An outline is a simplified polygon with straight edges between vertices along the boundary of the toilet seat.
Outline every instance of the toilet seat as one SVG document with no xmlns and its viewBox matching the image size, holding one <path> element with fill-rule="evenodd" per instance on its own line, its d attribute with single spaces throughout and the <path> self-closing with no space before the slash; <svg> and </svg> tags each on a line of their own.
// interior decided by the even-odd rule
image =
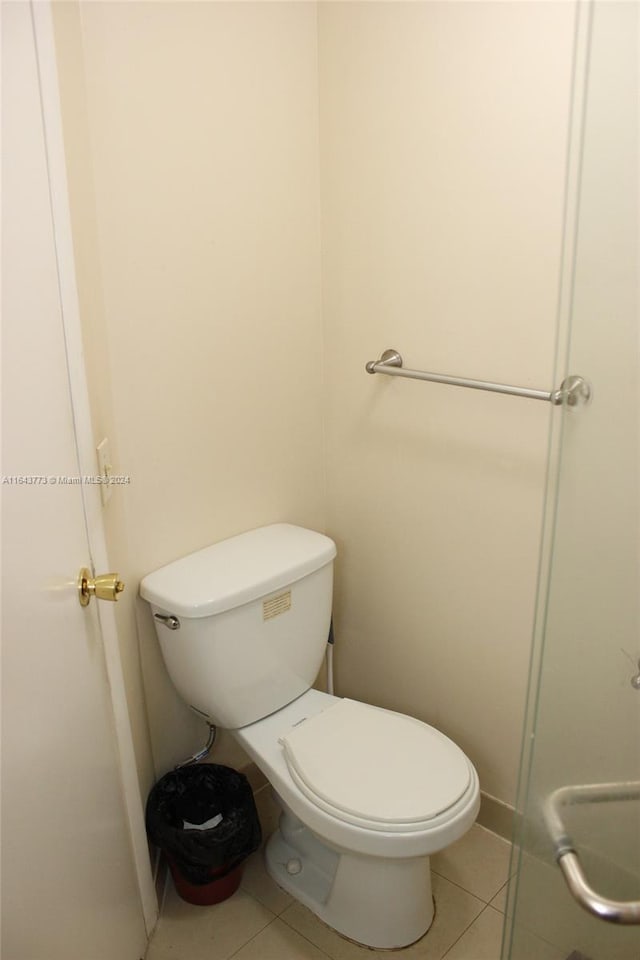
<svg viewBox="0 0 640 960">
<path fill-rule="evenodd" d="M 463 752 L 442 733 L 414 718 L 348 699 L 341 699 L 333 702 L 322 711 L 300 721 L 279 739 L 291 778 L 312 803 L 343 822 L 386 833 L 414 832 L 456 804 L 469 789 L 473 776 L 470 764 Z"/>
<path fill-rule="evenodd" d="M 348 822 L 343 811 L 324 801 L 303 784 L 299 776 L 293 774 L 282 741 L 317 716 L 341 702 L 340 698 L 312 688 L 288 705 L 255 723 L 229 732 L 268 779 L 281 807 L 286 807 L 323 841 L 342 851 L 386 858 L 412 858 L 431 854 L 446 847 L 464 835 L 477 816 L 480 796 L 478 777 L 470 761 L 462 754 L 469 770 L 470 781 L 466 790 L 450 807 L 430 819 L 412 823 L 391 822 L 385 823 L 365 818 L 362 823 Z M 393 756 L 399 745 L 395 743 L 382 754 L 381 744 L 377 744 L 375 768 L 379 782 L 385 774 L 379 758 Z M 334 739 L 332 759 L 337 758 L 338 752 Z M 341 727 L 339 744 L 345 732 Z M 452 748 L 459 749 L 451 741 L 447 741 Z"/>
</svg>

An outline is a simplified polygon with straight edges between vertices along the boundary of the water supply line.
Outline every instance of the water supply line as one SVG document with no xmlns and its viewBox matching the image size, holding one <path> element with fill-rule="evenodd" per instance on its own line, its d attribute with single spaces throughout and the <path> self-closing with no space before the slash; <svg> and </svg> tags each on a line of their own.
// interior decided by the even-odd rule
<svg viewBox="0 0 640 960">
<path fill-rule="evenodd" d="M 333 621 L 331 618 L 327 644 L 326 661 L 326 679 L 327 693 L 334 696 L 333 663 L 333 651 L 335 640 L 333 625 Z"/>
<path fill-rule="evenodd" d="M 207 743 L 202 749 L 187 759 L 175 765 L 174 769 L 177 770 L 189 765 L 195 764 L 208 756 L 215 742 L 217 734 L 217 727 L 205 720 L 209 729 L 209 734 Z"/>
</svg>

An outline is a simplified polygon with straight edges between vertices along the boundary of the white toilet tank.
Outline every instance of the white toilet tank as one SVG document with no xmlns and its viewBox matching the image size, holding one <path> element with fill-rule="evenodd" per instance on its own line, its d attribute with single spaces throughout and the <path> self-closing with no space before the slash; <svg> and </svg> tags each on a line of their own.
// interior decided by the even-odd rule
<svg viewBox="0 0 640 960">
<path fill-rule="evenodd" d="M 174 685 L 186 703 L 218 725 L 232 730 L 243 727 L 276 711 L 308 690 L 316 679 L 324 654 L 330 626 L 335 543 L 322 534 L 289 524 L 275 524 L 241 534 L 184 557 L 146 576 L 140 584 L 140 594 L 151 606 L 165 663 Z"/>
</svg>

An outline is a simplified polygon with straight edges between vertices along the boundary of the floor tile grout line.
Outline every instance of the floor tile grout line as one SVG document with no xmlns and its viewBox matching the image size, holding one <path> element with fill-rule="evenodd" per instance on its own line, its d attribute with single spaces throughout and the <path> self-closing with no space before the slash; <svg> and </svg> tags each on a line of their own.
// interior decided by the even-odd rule
<svg viewBox="0 0 640 960">
<path fill-rule="evenodd" d="M 497 892 L 494 896 L 488 903 L 489 906 L 493 906 L 493 908 L 506 915 L 507 910 L 508 898 L 508 889 L 505 901 L 505 905 L 504 909 L 500 909 L 499 907 L 494 904 L 494 901 L 499 894 L 508 886 L 509 880 L 512 878 L 508 878 L 503 885 Z"/>
<path fill-rule="evenodd" d="M 296 929 L 284 919 L 283 914 L 296 902 L 294 901 L 283 908 L 281 913 L 277 914 L 258 900 L 255 896 L 245 889 L 244 892 L 262 907 L 272 914 L 272 918 L 254 935 L 244 943 L 233 953 L 227 956 L 224 960 L 231 960 L 250 943 L 263 933 L 270 926 L 276 921 L 279 920 L 285 924 L 289 929 L 301 937 L 322 954 L 329 960 L 335 960 L 329 954 L 306 936 Z"/>
<path fill-rule="evenodd" d="M 284 911 L 285 911 L 295 902 L 293 899 L 279 910 L 275 910 L 270 906 L 269 906 L 248 888 L 241 885 L 240 889 L 250 896 L 266 909 L 273 914 L 275 918 L 280 917 Z M 282 887 L 277 889 L 282 890 Z"/>
<path fill-rule="evenodd" d="M 245 886 L 241 880 L 240 888 L 246 892 L 277 917 L 278 917 L 294 903 L 295 899 L 276 882 L 267 872 L 263 854 L 264 844 L 253 855 L 261 857 L 263 866 L 265 866 L 265 875 L 274 885 L 278 891 L 290 898 L 290 902 L 286 904 L 279 911 L 275 911 L 261 900 Z"/>
<path fill-rule="evenodd" d="M 500 892 L 508 881 L 508 879 L 493 893 L 490 900 L 486 900 L 477 893 L 473 892 L 456 881 L 451 879 L 445 875 L 440 873 L 432 867 L 432 873 L 452 884 L 462 891 L 480 901 L 486 906 L 491 904 L 491 900 L 495 898 Z"/>
<path fill-rule="evenodd" d="M 268 912 L 272 916 L 255 934 L 250 937 L 243 943 L 232 953 L 227 955 L 223 960 L 231 960 L 241 950 L 245 947 L 271 925 L 279 917 L 273 911 L 260 901 L 252 894 L 247 890 L 241 887 L 244 894 L 260 907 Z"/>
<path fill-rule="evenodd" d="M 332 955 L 327 953 L 325 949 L 321 947 L 307 936 L 297 929 L 285 919 L 284 914 L 279 917 L 288 927 L 299 935 L 326 956 L 330 960 L 335 960 Z M 334 933 L 339 936 L 339 934 L 326 924 L 323 924 L 325 926 Z M 362 947 L 366 950 L 370 948 Z M 323 921 L 318 918 L 322 924 L 323 922 Z"/>
<path fill-rule="evenodd" d="M 271 920 L 232 953 L 227 956 L 224 960 L 231 960 L 238 955 L 238 953 L 246 947 L 271 926 L 275 921 L 279 919 L 278 917 L 274 915 Z"/>
<path fill-rule="evenodd" d="M 270 918 L 256 933 L 251 936 L 239 946 L 220 960 L 232 960 L 232 958 L 271 925 L 275 920 L 279 919 L 278 915 L 247 890 L 241 886 L 240 888 L 245 895 L 260 907 L 265 910 L 270 914 Z M 161 919 L 159 916 L 158 925 Z M 148 944 L 151 945 L 151 939 Z M 215 903 L 210 906 L 215 906 Z"/>
<path fill-rule="evenodd" d="M 522 922 L 518 923 L 516 920 L 515 925 L 516 929 L 518 926 L 528 934 L 534 937 L 546 945 L 551 947 L 558 951 L 563 951 L 565 948 L 556 943 L 548 939 L 537 930 Z M 565 960 L 569 960 L 568 956 Z"/>
<path fill-rule="evenodd" d="M 281 921 L 291 931 L 299 936 L 312 946 L 316 950 L 329 960 L 336 960 L 328 953 L 290 924 L 280 915 L 275 915 L 272 920 L 268 922 L 265 926 L 247 941 L 232 954 L 228 956 L 225 960 L 232 960 L 249 944 L 263 933 L 270 926 L 276 921 Z"/>
<path fill-rule="evenodd" d="M 446 960 L 446 958 L 451 952 L 456 945 L 462 938 L 476 923 L 490 905 L 487 903 L 477 915 L 465 928 L 447 950 L 440 960 Z"/>
</svg>

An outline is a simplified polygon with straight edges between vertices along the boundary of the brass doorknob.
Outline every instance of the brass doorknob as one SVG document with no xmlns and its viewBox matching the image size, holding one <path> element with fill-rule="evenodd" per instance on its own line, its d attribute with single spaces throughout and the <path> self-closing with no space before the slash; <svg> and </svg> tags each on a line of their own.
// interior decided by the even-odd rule
<svg viewBox="0 0 640 960">
<path fill-rule="evenodd" d="M 120 593 L 124 590 L 125 584 L 119 580 L 117 573 L 110 573 L 92 577 L 89 568 L 81 568 L 77 581 L 79 596 L 79 601 L 82 606 L 87 606 L 92 596 L 102 600 L 116 601 Z"/>
</svg>

